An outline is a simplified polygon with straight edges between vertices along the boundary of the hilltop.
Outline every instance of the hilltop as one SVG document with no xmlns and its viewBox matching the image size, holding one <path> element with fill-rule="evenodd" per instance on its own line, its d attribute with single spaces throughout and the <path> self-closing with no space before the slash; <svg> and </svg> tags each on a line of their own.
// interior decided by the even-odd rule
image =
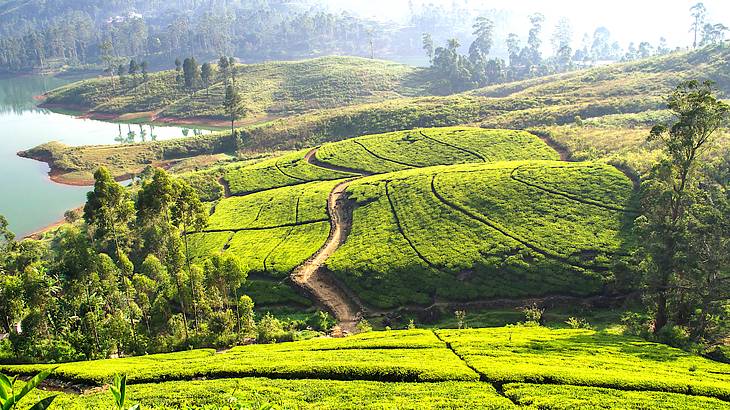
<svg viewBox="0 0 730 410">
<path fill-rule="evenodd" d="M 259 64 L 236 64 L 233 71 L 234 85 L 240 94 L 247 113 L 241 124 L 266 121 L 275 118 L 310 112 L 315 110 L 381 101 L 396 98 L 430 94 L 429 70 L 386 61 L 351 57 L 331 56 L 291 62 L 271 62 Z M 76 110 L 95 118 L 141 119 L 162 122 L 188 122 L 216 124 L 227 121 L 223 108 L 225 89 L 224 77 L 219 71 L 208 86 L 201 84 L 193 90 L 177 84 L 175 69 L 149 74 L 148 82 L 128 76 L 121 81 L 117 78 L 104 77 L 76 82 L 51 91 L 45 95 L 44 107 Z"/>
<path fill-rule="evenodd" d="M 248 125 L 242 129 L 246 151 L 253 152 L 299 148 L 355 136 L 414 128 L 468 124 L 492 128 L 529 129 L 554 141 L 565 150 L 565 154 L 576 159 L 602 160 L 624 165 L 641 173 L 646 166 L 646 159 L 654 156 L 643 143 L 651 125 L 668 118 L 663 99 L 680 81 L 691 79 L 709 79 L 715 81 L 722 96 L 730 96 L 730 75 L 726 68 L 730 61 L 730 48 L 715 46 L 688 52 L 676 52 L 668 55 L 493 86 L 449 96 L 415 96 L 363 103 L 366 98 L 351 99 L 352 105 L 329 108 L 323 102 L 317 111 L 290 115 L 285 118 Z M 29 155 L 50 162 L 56 175 L 73 174 L 87 179 L 95 167 L 102 164 L 109 165 L 118 176 L 140 171 L 145 165 L 184 158 L 190 153 L 218 154 L 231 144 L 209 144 L 216 137 L 224 141 L 229 137 L 225 132 L 201 138 L 190 138 L 173 142 L 155 142 L 129 148 L 135 155 L 108 156 L 109 147 L 63 147 L 56 145 L 43 156 Z M 401 90 L 387 95 L 417 95 L 428 91 L 427 72 L 388 63 L 409 74 Z M 69 90 L 107 80 L 90 80 L 51 92 L 50 96 L 66 95 Z M 344 58 L 348 61 L 356 61 L 363 70 L 370 64 L 386 64 L 369 60 Z M 306 64 L 317 61 L 337 61 L 330 58 L 300 63 L 271 63 L 271 65 Z M 166 150 L 171 145 L 185 145 L 189 151 Z M 180 112 L 180 119 L 193 120 L 195 109 L 189 114 Z M 89 99 L 97 98 L 91 89 Z M 401 89 L 399 84 L 389 89 Z M 269 113 L 282 112 L 270 109 Z"/>
</svg>

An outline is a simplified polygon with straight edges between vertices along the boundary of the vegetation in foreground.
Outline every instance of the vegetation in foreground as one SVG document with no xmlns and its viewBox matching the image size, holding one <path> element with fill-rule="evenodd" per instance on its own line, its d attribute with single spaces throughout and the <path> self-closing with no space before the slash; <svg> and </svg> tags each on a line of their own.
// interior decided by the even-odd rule
<svg viewBox="0 0 730 410">
<path fill-rule="evenodd" d="M 219 406 L 229 403 L 269 403 L 279 408 L 341 408 L 344 399 L 352 407 L 376 408 L 384 403 L 399 403 L 405 408 L 470 408 L 476 407 L 507 408 L 542 405 L 551 409 L 586 407 L 609 403 L 614 406 L 640 405 L 648 409 L 652 403 L 664 402 L 671 408 L 725 408 L 730 390 L 727 366 L 662 345 L 608 331 L 581 329 L 551 329 L 529 324 L 499 328 L 434 331 L 412 330 L 369 332 L 342 339 L 322 339 L 274 345 L 240 347 L 220 354 L 206 350 L 91 362 L 70 363 L 59 366 L 52 377 L 95 385 L 108 382 L 120 371 L 127 373 L 129 403 L 142 403 L 147 409 L 168 406 Z M 64 408 L 92 408 L 112 401 L 110 392 L 101 392 L 77 396 L 61 394 L 56 403 Z M 3 366 L 4 372 L 29 374 L 50 367 L 46 365 Z M 191 380 L 203 376 L 213 380 Z M 258 377 L 229 378 L 234 375 Z M 480 375 L 473 372 L 466 364 L 475 368 Z"/>
</svg>

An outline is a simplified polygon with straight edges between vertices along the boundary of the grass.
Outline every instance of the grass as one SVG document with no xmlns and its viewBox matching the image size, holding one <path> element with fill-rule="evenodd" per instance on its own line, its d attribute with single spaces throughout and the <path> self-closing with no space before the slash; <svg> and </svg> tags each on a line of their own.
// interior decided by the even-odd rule
<svg viewBox="0 0 730 410">
<path fill-rule="evenodd" d="M 456 165 L 409 170 L 364 178 L 349 184 L 348 193 L 354 205 L 352 230 L 347 240 L 326 263 L 331 271 L 366 302 L 378 307 L 392 307 L 413 304 L 428 305 L 434 300 L 471 300 L 501 298 L 519 298 L 552 294 L 589 295 L 601 292 L 604 272 L 626 253 L 632 242 L 625 222 L 631 215 L 623 210 L 632 207 L 632 184 L 621 172 L 605 164 L 539 161 Z M 514 170 L 532 186 L 511 178 Z"/>
<path fill-rule="evenodd" d="M 235 66 L 236 78 L 235 85 L 252 117 L 264 115 L 274 116 L 361 103 L 378 101 L 405 96 L 427 94 L 430 88 L 428 70 L 385 61 L 333 56 L 292 62 L 271 62 L 260 64 L 239 64 Z M 103 113 L 121 114 L 154 112 L 165 118 L 198 118 L 227 119 L 222 107 L 225 90 L 224 79 L 218 75 L 208 88 L 189 90 L 176 84 L 174 69 L 150 74 L 148 83 L 128 78 L 121 85 L 117 79 L 101 78 L 79 81 L 48 92 L 46 102 L 50 106 L 70 107 Z"/>
<path fill-rule="evenodd" d="M 455 352 L 487 380 L 497 383 L 523 382 L 532 383 L 552 383 L 604 387 L 625 390 L 647 390 L 702 395 L 720 398 L 726 400 L 730 399 L 730 365 L 714 362 L 665 345 L 646 341 L 642 339 L 593 330 L 551 329 L 540 327 L 507 327 L 488 329 L 448 330 L 438 331 L 439 336 L 451 346 Z"/>
</svg>

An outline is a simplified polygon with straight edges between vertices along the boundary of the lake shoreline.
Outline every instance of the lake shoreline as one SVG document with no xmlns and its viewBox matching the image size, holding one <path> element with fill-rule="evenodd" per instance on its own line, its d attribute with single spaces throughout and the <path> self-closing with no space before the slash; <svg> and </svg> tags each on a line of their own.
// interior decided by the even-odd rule
<svg viewBox="0 0 730 410">
<path fill-rule="evenodd" d="M 53 112 L 69 115 L 74 115 L 79 118 L 96 120 L 128 124 L 142 123 L 151 125 L 187 127 L 187 126 L 215 131 L 230 128 L 230 121 L 225 119 L 208 117 L 195 117 L 183 118 L 160 116 L 154 111 L 122 113 L 122 114 L 98 112 L 92 110 L 85 106 L 74 104 L 46 103 L 46 95 L 33 96 L 35 100 L 40 102 L 36 107 L 47 109 Z M 239 121 L 234 124 L 237 126 L 247 125 L 243 122 Z"/>
</svg>

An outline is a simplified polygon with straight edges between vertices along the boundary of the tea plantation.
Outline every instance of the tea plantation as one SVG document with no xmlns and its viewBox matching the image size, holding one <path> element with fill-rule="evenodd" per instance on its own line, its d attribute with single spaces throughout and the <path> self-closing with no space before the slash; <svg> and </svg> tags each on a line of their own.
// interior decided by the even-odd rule
<svg viewBox="0 0 730 410">
<path fill-rule="evenodd" d="M 634 192 L 631 181 L 614 167 L 597 163 L 571 163 L 559 161 L 559 154 L 536 136 L 523 131 L 493 130 L 465 127 L 450 127 L 408 130 L 344 140 L 242 166 L 228 166 L 207 176 L 211 184 L 218 184 L 218 176 L 227 186 L 227 195 L 215 202 L 208 226 L 203 231 L 189 234 L 196 259 L 218 252 L 234 253 L 244 261 L 258 282 L 253 297 L 288 304 L 294 296 L 273 291 L 273 286 L 287 288 L 289 284 L 269 281 L 281 281 L 325 244 L 332 224 L 326 200 L 336 185 L 349 181 L 341 206 L 350 216 L 347 238 L 325 262 L 325 267 L 367 305 L 376 308 L 391 308 L 404 305 L 428 305 L 438 300 L 463 301 L 529 297 L 553 294 L 580 296 L 600 294 L 612 267 L 626 256 L 632 244 L 627 225 L 635 214 Z M 204 182 L 201 192 L 211 191 Z"/>
<path fill-rule="evenodd" d="M 219 354 L 211 349 L 131 358 L 61 364 L 51 377 L 92 387 L 109 382 L 115 373 L 127 373 L 128 393 L 130 401 L 144 403 L 145 408 L 168 408 L 182 406 L 220 406 L 233 400 L 244 402 L 267 402 L 283 408 L 391 408 L 395 404 L 400 408 L 594 408 L 608 405 L 623 408 L 696 408 L 715 409 L 730 408 L 730 365 L 721 364 L 662 345 L 601 331 L 515 326 L 514 327 L 439 331 L 419 330 L 369 332 L 342 339 L 329 338 L 279 344 L 242 346 Z M 78 396 L 66 393 L 56 400 L 58 408 L 106 408 L 111 400 L 110 392 L 100 391 Z M 20 365 L 0 367 L 4 373 L 29 374 L 54 365 Z"/>
</svg>

